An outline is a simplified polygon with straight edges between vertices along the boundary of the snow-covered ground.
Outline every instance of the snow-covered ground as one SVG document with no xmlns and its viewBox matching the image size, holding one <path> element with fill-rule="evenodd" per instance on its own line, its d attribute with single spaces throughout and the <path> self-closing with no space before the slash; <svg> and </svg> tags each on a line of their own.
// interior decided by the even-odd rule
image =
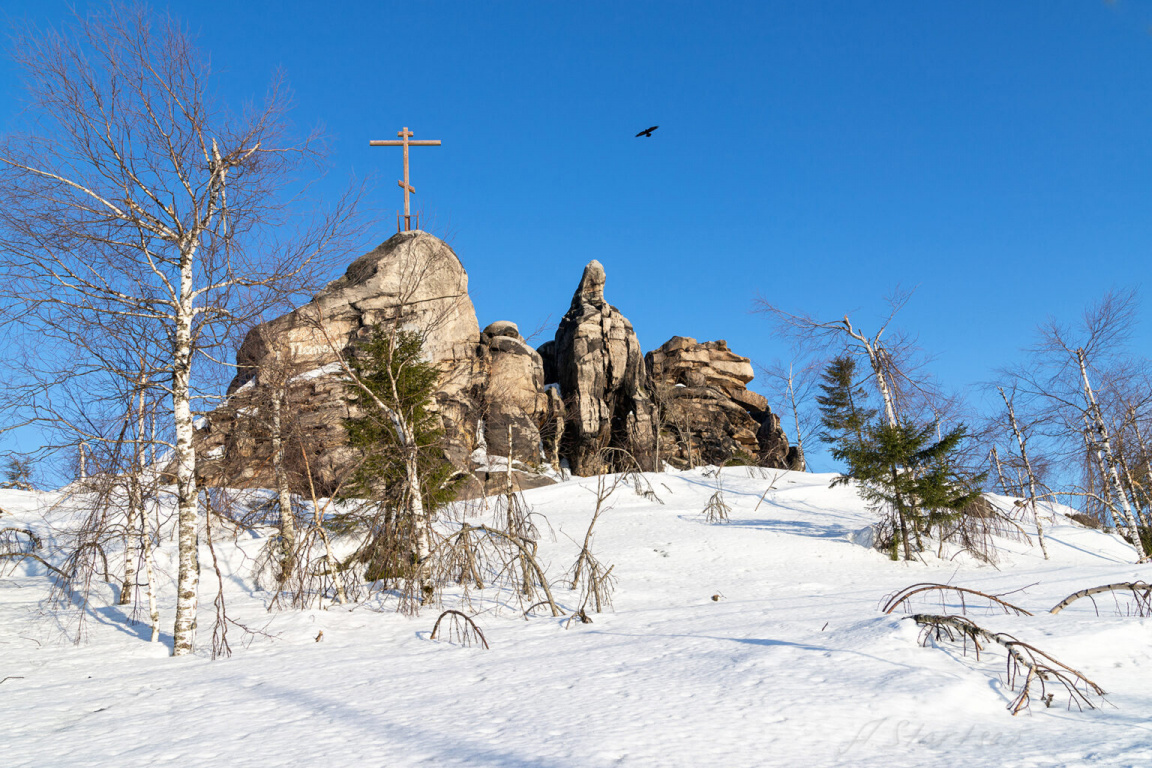
<svg viewBox="0 0 1152 768">
<path fill-rule="evenodd" d="M 731 522 L 709 525 L 701 513 L 717 482 L 707 470 L 648 475 L 663 505 L 621 487 L 598 525 L 596 553 L 618 579 L 613 612 L 591 615 L 591 625 L 493 607 L 495 595 L 475 603 L 490 650 L 428 639 L 437 609 L 405 618 L 391 604 L 266 612 L 270 596 L 256 589 L 248 571 L 261 540 L 247 536 L 217 544 L 232 617 L 267 634 L 246 637 L 232 628 L 233 656 L 212 662 L 208 653 L 216 581 L 204 548 L 199 654 L 174 660 L 148 641 L 147 624 L 131 624 L 107 587 L 97 588 L 83 645 L 63 639 L 57 624 L 76 618 L 45 603 L 49 580 L 40 564 L 5 565 L 0 582 L 0 679 L 0 766 L 544 766 L 1009 766 L 1152 765 L 1152 625 L 1109 598 L 1080 601 L 1055 616 L 1046 610 L 1081 588 L 1148 577 L 1133 549 L 1115 536 L 1078 527 L 1057 514 L 1050 523 L 1047 563 L 1034 544 L 1007 541 L 995 567 L 961 557 L 897 564 L 851 540 L 873 518 L 849 488 L 828 488 L 832 475 L 757 472 L 733 467 L 722 472 Z M 1098 710 L 1069 710 L 1059 688 L 1050 709 L 1035 700 L 1029 712 L 1011 716 L 1003 652 L 993 647 L 977 657 L 947 643 L 920 646 L 920 631 L 910 619 L 881 613 L 883 598 L 904 586 L 923 581 L 947 582 L 987 592 L 1014 592 L 1008 599 L 1038 615 L 1018 618 L 976 608 L 968 616 L 990 629 L 1010 632 L 1085 674 L 1108 691 Z M 595 479 L 578 479 L 524 494 L 553 531 L 539 545 L 559 602 L 572 609 L 577 597 L 563 585 L 595 503 Z M 60 524 L 62 512 L 47 512 L 57 495 L 0 491 L 0 526 Z M 162 600 L 164 633 L 171 631 L 174 597 L 169 587 Z M 169 579 L 174 552 L 169 543 L 157 555 Z M 939 612 L 939 600 L 926 598 L 915 609 Z"/>
</svg>

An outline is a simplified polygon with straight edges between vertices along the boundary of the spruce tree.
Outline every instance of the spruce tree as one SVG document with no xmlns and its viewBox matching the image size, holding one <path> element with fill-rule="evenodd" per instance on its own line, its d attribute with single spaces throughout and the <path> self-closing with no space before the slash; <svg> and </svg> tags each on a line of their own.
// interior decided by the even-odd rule
<svg viewBox="0 0 1152 768">
<path fill-rule="evenodd" d="M 835 358 L 829 363 L 821 377 L 820 389 L 823 394 L 817 396 L 816 401 L 820 407 L 822 431 L 819 436 L 822 442 L 835 445 L 852 438 L 863 441 L 863 428 L 876 414 L 876 410 L 867 408 L 867 392 L 855 383 L 856 359 L 849 355 L 843 355 Z"/>
<path fill-rule="evenodd" d="M 933 423 L 921 426 L 903 422 L 893 427 L 878 421 L 865 427 L 865 440 L 848 442 L 833 450 L 833 455 L 847 464 L 845 476 L 857 481 L 861 496 L 875 509 L 888 511 L 892 529 L 890 554 L 896 560 L 902 548 L 905 560 L 912 560 L 924 534 L 959 520 L 965 507 L 980 496 L 979 477 L 966 477 L 956 467 L 956 453 L 966 434 L 966 428 L 960 424 L 937 440 L 932 439 L 937 426 Z"/>
<path fill-rule="evenodd" d="M 854 384 L 855 360 L 847 355 L 832 360 L 822 376 L 821 395 L 816 398 L 822 413 L 822 440 L 830 445 L 832 457 L 846 465 L 846 471 L 833 484 L 856 481 L 860 493 L 871 508 L 886 515 L 891 528 L 887 542 L 892 559 L 897 559 L 902 548 L 905 559 L 912 560 L 923 536 L 935 527 L 939 530 L 961 517 L 963 509 L 980 495 L 980 477 L 966 477 L 957 469 L 956 454 L 967 430 L 962 424 L 934 441 L 936 423 L 918 425 L 902 420 L 893 426 L 876 417 L 877 411 L 867 407 L 867 392 Z"/>
<path fill-rule="evenodd" d="M 344 420 L 349 445 L 363 452 L 363 460 L 341 494 L 345 498 L 369 499 L 377 503 L 384 512 L 373 521 L 370 543 L 359 557 L 368 564 L 368 578 L 410 578 L 416 561 L 416 526 L 427 521 L 412 520 L 406 449 L 393 416 L 401 418 L 413 436 L 422 514 L 428 516 L 455 497 L 454 469 L 443 453 L 443 429 L 432 407 L 439 374 L 438 367 L 422 358 L 422 338 L 416 333 L 377 326 L 369 340 L 360 345 L 350 364 L 359 380 L 376 397 L 366 397 L 358 385 L 349 383 L 349 393 L 356 399 L 362 415 Z M 381 408 L 376 399 L 394 413 Z"/>
</svg>

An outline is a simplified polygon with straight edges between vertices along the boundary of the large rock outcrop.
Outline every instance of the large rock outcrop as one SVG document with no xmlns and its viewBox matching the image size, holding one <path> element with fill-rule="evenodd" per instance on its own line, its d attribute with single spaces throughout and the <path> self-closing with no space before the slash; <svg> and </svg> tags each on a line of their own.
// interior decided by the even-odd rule
<svg viewBox="0 0 1152 768">
<path fill-rule="evenodd" d="M 523 462 L 540 460 L 540 439 L 536 424 L 547 409 L 548 398 L 543 388 L 543 367 L 538 355 L 511 329 L 495 324 L 481 334 L 467 287 L 467 275 L 458 257 L 446 243 L 424 232 L 401 232 L 350 265 L 344 276 L 330 284 L 306 305 L 250 331 L 237 353 L 239 372 L 229 387 L 228 403 L 211 414 L 198 434 L 201 479 L 211 484 L 266 486 L 271 484 L 268 387 L 284 385 L 298 444 L 308 447 L 308 469 L 320 492 L 331 492 L 358 456 L 347 444 L 342 420 L 357 413 L 355 393 L 350 396 L 338 359 L 353 354 L 356 345 L 378 327 L 417 331 L 423 338 L 424 356 L 441 369 L 435 405 L 445 427 L 445 455 L 458 468 L 471 471 L 478 446 L 502 457 L 508 452 L 508 425 L 513 426 L 514 456 Z M 288 457 L 298 474 L 304 474 L 303 459 L 290 452 Z"/>
<path fill-rule="evenodd" d="M 453 250 L 436 237 L 417 231 L 398 234 L 358 260 L 307 304 L 250 331 L 237 353 L 239 372 L 228 389 L 227 403 L 211 413 L 197 433 L 200 481 L 210 485 L 270 487 L 274 483 L 271 456 L 272 393 L 283 392 L 286 405 L 282 431 L 289 444 L 286 460 L 301 493 L 307 493 L 309 477 L 320 494 L 332 493 L 358 462 L 358 452 L 347 444 L 343 420 L 358 415 L 358 394 L 349 388 L 340 360 L 349 359 L 376 328 L 410 330 L 422 335 L 424 356 L 440 370 L 434 407 L 445 429 L 444 455 L 455 467 L 472 475 L 463 492 L 470 496 L 504 489 L 509 456 L 514 463 L 513 480 L 522 488 L 552 482 L 536 470 L 550 465 L 558 470 L 564 459 L 579 476 L 632 468 L 654 469 L 665 460 L 679 467 L 740 459 L 774 467 L 797 467 L 797 458 L 763 397 L 746 389 L 753 372 L 748 360 L 731 352 L 723 341 L 703 343 L 677 336 L 644 358 L 631 323 L 605 299 L 605 271 L 598 261 L 589 262 L 553 340 L 532 350 L 512 322 L 498 321 L 481 331 L 467 290 L 468 276 Z"/>
<path fill-rule="evenodd" d="M 488 453 L 503 456 L 510 456 L 524 464 L 542 461 L 540 425 L 545 422 L 549 410 L 548 397 L 544 389 L 544 366 L 540 355 L 520 337 L 517 325 L 504 321 L 489 325 L 481 335 L 478 353 L 481 374 L 477 391 L 478 422 L 482 428 L 483 445 Z"/>
<path fill-rule="evenodd" d="M 646 388 L 647 374 L 638 340 L 630 322 L 604 298 L 606 275 L 600 262 L 593 260 L 586 266 L 568 311 L 560 322 L 552 350 L 556 380 L 566 405 L 566 419 L 561 451 L 568 458 L 572 471 L 579 475 L 593 474 L 609 469 L 626 467 L 633 461 L 646 470 L 655 469 L 656 430 L 655 407 Z M 631 453 L 631 459 L 612 452 L 604 453 L 603 448 L 619 448 Z"/>
<path fill-rule="evenodd" d="M 683 467 L 699 464 L 721 464 L 733 460 L 776 468 L 803 469 L 802 460 L 794 449 L 790 448 L 777 416 L 772 413 L 765 397 L 746 388 L 754 375 L 750 359 L 732 353 L 724 340 L 698 343 L 695 339 L 677 336 L 646 355 L 645 360 L 653 392 L 660 409 L 662 428 L 661 456 L 675 466 Z"/>
</svg>

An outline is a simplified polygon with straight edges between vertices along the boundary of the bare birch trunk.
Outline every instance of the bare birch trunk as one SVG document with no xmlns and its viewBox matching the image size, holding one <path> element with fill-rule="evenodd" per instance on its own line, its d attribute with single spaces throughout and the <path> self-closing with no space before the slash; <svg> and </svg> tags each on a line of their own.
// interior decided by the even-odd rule
<svg viewBox="0 0 1152 768">
<path fill-rule="evenodd" d="M 799 418 L 797 401 L 794 389 L 794 381 L 793 366 L 790 362 L 789 368 L 788 385 L 788 394 L 793 412 L 796 440 L 797 456 L 800 462 L 797 471 L 806 471 L 806 463 L 802 441 L 802 436 Z"/>
<path fill-rule="evenodd" d="M 855 330 L 846 315 L 843 322 L 847 333 L 862 345 L 869 359 L 870 366 L 876 379 L 878 389 L 884 403 L 885 417 L 889 427 L 897 427 L 896 409 L 892 392 L 884 371 L 883 360 L 884 350 L 879 344 L 880 333 L 874 339 L 870 339 L 861 332 Z"/>
<path fill-rule="evenodd" d="M 1006 496 L 1010 496 L 1014 495 L 1008 485 L 1006 480 L 996 446 L 993 445 L 989 453 L 992 464 L 997 474 L 997 477 L 1002 491 Z"/>
<path fill-rule="evenodd" d="M 406 428 L 404 437 L 406 456 L 405 461 L 408 504 L 412 522 L 415 542 L 416 578 L 422 601 L 428 597 L 431 588 L 428 582 L 430 573 L 431 537 L 430 525 L 423 504 L 418 472 L 417 453 L 414 440 Z"/>
<path fill-rule="evenodd" d="M 272 413 L 271 426 L 272 459 L 277 487 L 280 524 L 281 548 L 280 568 L 282 581 L 286 579 L 293 569 L 297 535 L 290 490 L 286 471 L 282 422 L 283 401 L 285 393 L 283 386 L 273 386 L 271 409 Z"/>
<path fill-rule="evenodd" d="M 124 537 L 125 559 L 124 576 L 119 597 L 118 604 L 123 606 L 133 604 L 137 576 L 136 565 L 138 558 L 138 524 L 141 496 L 138 479 L 130 476 L 127 487 L 128 498 L 127 502 Z"/>
<path fill-rule="evenodd" d="M 127 488 L 128 500 L 125 534 L 125 574 L 119 602 L 120 605 L 128 605 L 134 602 L 137 577 L 137 563 L 140 556 L 142 531 L 146 529 L 144 516 L 143 493 L 142 484 L 145 467 L 143 448 L 144 431 L 146 424 L 144 409 L 145 405 L 145 386 L 147 381 L 142 372 L 135 401 L 136 430 L 134 442 L 133 466 L 129 471 L 129 479 Z"/>
<path fill-rule="evenodd" d="M 137 491 L 139 528 L 137 532 L 145 574 L 151 633 L 150 642 L 154 643 L 158 642 L 160 633 L 160 617 L 156 592 L 156 583 L 153 563 L 152 540 L 149 528 L 147 506 L 144 499 L 143 483 L 148 466 L 148 462 L 145 452 L 145 430 L 148 425 L 145 413 L 145 388 L 149 381 L 144 373 L 142 359 L 142 372 L 137 411 L 137 427 L 135 449 L 135 469 L 134 478 Z M 152 450 L 153 467 L 155 467 L 155 440 L 156 418 L 153 412 L 150 446 Z"/>
<path fill-rule="evenodd" d="M 1143 521 L 1145 525 L 1149 524 L 1147 514 L 1143 514 L 1143 505 L 1141 501 L 1142 494 L 1130 471 L 1127 461 L 1122 453 L 1117 456 L 1118 463 L 1128 487 L 1131 489 L 1132 499 L 1134 506 L 1134 517 L 1139 521 Z"/>
<path fill-rule="evenodd" d="M 1104 482 L 1110 482 L 1115 496 L 1120 505 L 1125 522 L 1131 530 L 1141 562 L 1146 561 L 1148 553 L 1144 549 L 1138 526 L 1133 514 L 1126 491 L 1120 477 L 1115 456 L 1111 446 L 1109 433 L 1088 378 L 1085 351 L 1081 348 L 1077 348 L 1076 355 L 1079 365 L 1084 393 L 1089 406 L 1089 414 L 1096 436 L 1096 443 L 1101 453 L 1107 472 Z"/>
<path fill-rule="evenodd" d="M 153 563 L 153 556 L 151 542 L 151 534 L 148 528 L 148 518 L 146 512 L 142 508 L 141 523 L 141 543 L 143 552 L 143 561 L 145 570 L 151 632 L 150 643 L 158 642 L 160 631 L 160 618 L 156 593 L 156 584 Z"/>
<path fill-rule="evenodd" d="M 306 448 L 301 445 L 301 452 L 304 462 L 305 474 L 308 480 L 310 495 L 313 507 L 313 523 L 316 531 L 320 537 L 325 549 L 325 562 L 335 586 L 338 604 L 345 605 L 348 601 L 343 578 L 331 546 L 331 542 L 323 524 L 323 511 L 318 501 Z M 322 593 L 320 601 L 322 607 Z"/>
<path fill-rule="evenodd" d="M 1145 483 L 1152 483 L 1152 456 L 1150 456 L 1148 445 L 1145 442 L 1135 412 L 1132 415 L 1133 428 L 1144 460 Z"/>
<path fill-rule="evenodd" d="M 890 427 L 897 427 L 896 411 L 893 398 L 883 367 L 881 356 L 881 350 L 873 348 L 869 343 L 867 349 L 871 365 L 877 380 L 877 386 L 884 402 L 886 419 Z"/>
<path fill-rule="evenodd" d="M 192 349 L 192 263 L 189 255 L 182 262 L 181 305 L 177 308 L 173 358 L 173 374 L 172 397 L 176 442 L 175 453 L 178 523 L 178 570 L 176 615 L 173 636 L 173 656 L 190 654 L 194 648 L 197 620 L 199 571 L 197 526 L 198 518 L 198 492 L 195 475 L 194 426 L 191 409 L 190 384 Z"/>
<path fill-rule="evenodd" d="M 1115 507 L 1111 490 L 1111 486 L 1107 481 L 1107 472 L 1102 451 L 1094 440 L 1093 431 L 1088 418 L 1085 414 L 1083 420 L 1084 427 L 1081 433 L 1084 442 L 1086 453 L 1086 460 L 1090 461 L 1094 460 L 1096 471 L 1101 483 L 1099 495 L 1095 495 L 1096 487 L 1096 475 L 1088 474 L 1090 484 L 1087 490 L 1099 501 L 1103 503 L 1113 518 L 1113 525 L 1122 529 L 1124 524 L 1122 520 L 1117 524 L 1114 513 Z"/>
<path fill-rule="evenodd" d="M 1012 403 L 1007 397 L 1002 387 L 998 389 L 1006 405 L 1010 426 L 1017 440 L 1028 483 L 1029 502 L 1032 510 L 1037 531 L 1038 539 L 1044 559 L 1049 559 L 1044 532 L 1037 507 L 1037 484 L 1027 451 L 1026 439 L 1016 420 Z"/>
</svg>

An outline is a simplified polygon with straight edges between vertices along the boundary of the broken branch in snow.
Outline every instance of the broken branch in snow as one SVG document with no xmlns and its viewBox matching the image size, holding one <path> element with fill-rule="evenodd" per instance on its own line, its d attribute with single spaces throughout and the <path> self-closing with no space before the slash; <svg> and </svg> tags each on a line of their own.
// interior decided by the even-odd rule
<svg viewBox="0 0 1152 768">
<path fill-rule="evenodd" d="M 966 596 L 974 596 L 988 601 L 1003 608 L 1004 612 L 1018 615 L 1033 616 L 1031 612 L 1005 601 L 998 596 L 962 587 L 935 583 L 918 583 L 905 588 L 890 596 L 882 609 L 885 614 L 890 614 L 902 604 L 906 604 L 911 597 L 917 594 L 933 591 L 938 592 L 951 591 L 956 593 L 960 600 L 962 613 L 967 614 Z"/>
<path fill-rule="evenodd" d="M 470 617 L 459 611 L 449 609 L 444 611 L 438 618 L 430 635 L 430 639 L 435 640 L 439 631 L 441 623 L 445 617 L 449 617 L 448 630 L 448 642 L 456 641 L 468 648 L 478 639 L 485 649 L 490 648 L 481 630 Z"/>
<path fill-rule="evenodd" d="M 1005 633 L 994 633 L 984 629 L 965 617 L 946 615 L 916 614 L 911 617 L 919 625 L 925 628 L 920 641 L 926 645 L 929 639 L 940 640 L 945 638 L 953 642 L 961 640 L 966 652 L 969 641 L 974 645 L 977 659 L 983 647 L 980 643 L 1001 645 L 1007 653 L 1007 681 L 1010 690 L 1015 691 L 1019 675 L 1024 675 L 1019 694 L 1006 707 L 1015 715 L 1030 707 L 1031 695 L 1034 686 L 1039 684 L 1039 697 L 1046 707 L 1051 706 L 1054 694 L 1047 691 L 1047 683 L 1061 683 L 1069 696 L 1068 708 L 1074 703 L 1082 711 L 1084 707 L 1095 708 L 1088 696 L 1105 697 L 1104 690 L 1082 674 L 1033 646 L 1022 642 Z"/>
<path fill-rule="evenodd" d="M 41 539 L 30 529 L 22 528 L 8 527 L 0 530 L 0 560 L 7 559 L 17 559 L 17 564 L 24 559 L 29 559 L 39 562 L 59 577 L 68 578 L 67 574 L 34 552 L 42 548 Z M 22 542 L 18 537 L 25 536 L 28 541 Z"/>
<path fill-rule="evenodd" d="M 1136 607 L 1136 615 L 1142 617 L 1152 616 L 1152 586 L 1145 582 L 1136 582 L 1116 583 L 1085 589 L 1068 596 L 1050 610 L 1050 614 L 1056 614 L 1078 599 L 1108 592 L 1116 592 L 1131 591 Z"/>
</svg>

